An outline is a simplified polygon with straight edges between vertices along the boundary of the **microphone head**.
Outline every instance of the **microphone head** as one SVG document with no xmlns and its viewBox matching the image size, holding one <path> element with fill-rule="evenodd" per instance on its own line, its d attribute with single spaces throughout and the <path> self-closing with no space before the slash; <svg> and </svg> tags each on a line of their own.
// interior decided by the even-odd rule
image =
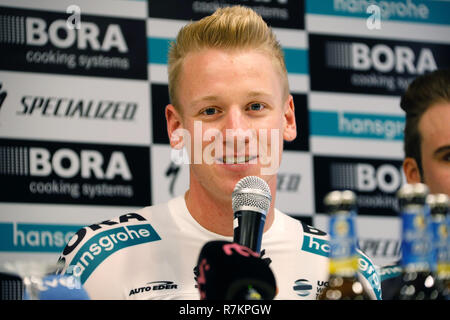
<svg viewBox="0 0 450 320">
<path fill-rule="evenodd" d="M 270 206 L 271 200 L 272 199 L 270 189 L 267 183 L 262 179 L 256 176 L 247 176 L 238 181 L 236 185 L 232 194 L 232 204 L 233 212 L 241 211 L 243 210 L 256 211 L 261 213 L 265 216 Z"/>
<path fill-rule="evenodd" d="M 258 254 L 246 247 L 238 244 L 225 241 L 210 241 L 204 245 L 200 253 L 197 264 L 199 273 L 197 280 L 201 300 L 272 300 L 276 293 L 276 284 L 274 275 L 268 264 L 260 258 Z"/>
</svg>

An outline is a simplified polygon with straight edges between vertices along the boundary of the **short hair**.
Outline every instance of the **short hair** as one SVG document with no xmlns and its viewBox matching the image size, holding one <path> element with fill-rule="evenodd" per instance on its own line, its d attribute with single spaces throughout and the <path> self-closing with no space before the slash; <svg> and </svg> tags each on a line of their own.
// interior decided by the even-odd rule
<svg viewBox="0 0 450 320">
<path fill-rule="evenodd" d="M 441 101 L 446 102 L 450 102 L 450 69 L 440 69 L 418 77 L 411 83 L 401 99 L 400 105 L 406 114 L 406 122 L 404 132 L 404 149 L 405 157 L 410 157 L 415 159 L 417 163 L 422 180 L 423 178 L 423 170 L 421 156 L 421 147 L 422 137 L 419 128 L 419 123 L 422 116 L 429 107 Z"/>
<path fill-rule="evenodd" d="M 264 21 L 261 16 L 251 9 L 243 6 L 231 6 L 217 9 L 212 15 L 205 17 L 198 21 L 189 23 L 180 30 L 175 41 L 171 43 L 168 56 L 168 69 L 169 95 L 171 103 L 177 108 L 179 108 L 179 101 L 177 95 L 177 87 L 182 66 L 183 61 L 187 54 L 207 48 L 230 49 L 257 49 L 269 54 L 274 58 L 275 63 L 279 65 L 286 96 L 289 94 L 289 87 L 283 51 L 280 45 L 271 29 Z"/>
</svg>

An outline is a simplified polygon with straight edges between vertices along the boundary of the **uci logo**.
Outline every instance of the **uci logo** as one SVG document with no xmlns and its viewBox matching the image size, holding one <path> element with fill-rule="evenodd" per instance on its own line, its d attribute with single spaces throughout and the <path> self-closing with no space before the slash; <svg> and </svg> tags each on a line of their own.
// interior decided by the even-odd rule
<svg viewBox="0 0 450 320">
<path fill-rule="evenodd" d="M 301 297 L 305 297 L 309 295 L 312 291 L 312 286 L 307 279 L 297 279 L 294 284 L 293 289 L 297 294 L 297 295 Z"/>
</svg>

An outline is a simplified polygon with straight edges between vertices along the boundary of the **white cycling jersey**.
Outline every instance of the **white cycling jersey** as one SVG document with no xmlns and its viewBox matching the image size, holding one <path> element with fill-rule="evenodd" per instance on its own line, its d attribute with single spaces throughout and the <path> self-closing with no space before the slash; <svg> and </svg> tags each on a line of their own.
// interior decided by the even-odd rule
<svg viewBox="0 0 450 320">
<path fill-rule="evenodd" d="M 226 237 L 211 232 L 204 228 L 192 218 L 186 206 L 184 197 L 180 196 L 166 203 L 143 208 L 138 211 L 80 229 L 69 242 L 59 260 L 65 264 L 61 271 L 79 276 L 91 299 L 199 299 L 199 292 L 196 286 L 194 270 L 201 249 L 206 242 L 214 240 L 232 241 L 232 237 Z M 263 235 L 261 249 L 265 251 L 263 258 L 271 258 L 270 266 L 275 276 L 278 292 L 276 299 L 315 299 L 327 284 L 329 255 L 328 235 L 322 231 L 307 225 L 275 209 L 274 223 Z M 373 299 L 382 299 L 378 273 L 368 257 L 359 251 L 359 276 L 364 286 L 368 288 Z"/>
</svg>

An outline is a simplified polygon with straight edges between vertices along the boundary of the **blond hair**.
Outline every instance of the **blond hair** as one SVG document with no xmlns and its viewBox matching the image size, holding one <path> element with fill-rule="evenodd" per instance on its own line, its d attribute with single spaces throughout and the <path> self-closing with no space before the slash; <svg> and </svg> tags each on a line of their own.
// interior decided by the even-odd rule
<svg viewBox="0 0 450 320">
<path fill-rule="evenodd" d="M 177 108 L 179 108 L 179 103 L 177 95 L 177 86 L 182 65 L 184 59 L 188 53 L 197 51 L 207 48 L 232 49 L 252 49 L 261 50 L 271 56 L 278 67 L 284 83 L 285 92 L 286 98 L 289 93 L 289 88 L 283 51 L 273 32 L 264 21 L 260 15 L 248 8 L 241 6 L 232 6 L 217 9 L 213 14 L 198 21 L 189 23 L 180 30 L 178 34 L 175 42 L 172 42 L 169 52 L 168 63 L 169 87 L 169 94 L 171 103 Z"/>
</svg>

